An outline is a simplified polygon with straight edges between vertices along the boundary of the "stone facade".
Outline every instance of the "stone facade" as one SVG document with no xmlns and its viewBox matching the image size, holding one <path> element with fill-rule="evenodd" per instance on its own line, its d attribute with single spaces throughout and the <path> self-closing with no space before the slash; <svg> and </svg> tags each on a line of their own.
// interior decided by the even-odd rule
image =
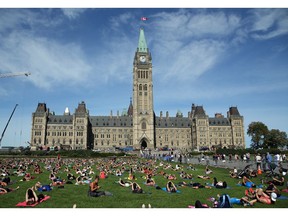
<svg viewBox="0 0 288 216">
<path fill-rule="evenodd" d="M 77 150 L 80 149 L 105 149 L 109 148 L 133 146 L 134 149 L 140 149 L 147 148 L 152 149 L 165 147 L 190 151 L 195 150 L 219 148 L 245 148 L 244 129 L 244 120 L 236 107 L 230 107 L 225 118 L 221 113 L 216 113 L 214 117 L 209 117 L 202 106 L 196 106 L 192 104 L 191 110 L 185 118 L 181 112 L 177 113 L 175 117 L 170 117 L 168 111 L 164 117 L 161 110 L 159 117 L 154 114 L 153 101 L 152 58 L 147 46 L 144 34 L 144 30 L 140 29 L 139 41 L 137 49 L 135 53 L 133 65 L 133 101 L 131 100 L 127 111 L 120 114 L 107 116 L 90 116 L 87 108 L 85 102 L 80 102 L 72 115 L 67 108 L 63 115 L 56 115 L 50 112 L 45 103 L 39 103 L 35 111 L 32 115 L 31 144 L 31 149 L 46 148 L 60 148 Z"/>
</svg>

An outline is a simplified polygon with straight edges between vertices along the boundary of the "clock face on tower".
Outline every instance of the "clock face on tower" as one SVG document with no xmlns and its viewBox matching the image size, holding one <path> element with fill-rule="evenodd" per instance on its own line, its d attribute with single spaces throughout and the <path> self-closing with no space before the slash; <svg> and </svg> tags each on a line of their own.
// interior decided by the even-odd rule
<svg viewBox="0 0 288 216">
<path fill-rule="evenodd" d="M 146 57 L 144 56 L 140 56 L 139 60 L 143 63 L 146 62 Z"/>
</svg>

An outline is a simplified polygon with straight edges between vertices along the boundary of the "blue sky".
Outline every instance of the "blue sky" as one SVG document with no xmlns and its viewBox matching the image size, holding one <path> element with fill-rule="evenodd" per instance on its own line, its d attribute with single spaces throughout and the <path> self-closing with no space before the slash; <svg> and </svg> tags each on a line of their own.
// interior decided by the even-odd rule
<svg viewBox="0 0 288 216">
<path fill-rule="evenodd" d="M 31 118 L 39 102 L 45 102 L 50 110 L 61 116 L 67 106 L 72 114 L 80 102 L 84 100 L 91 115 L 109 115 L 112 109 L 114 115 L 128 108 L 132 91 L 132 81 L 133 59 L 138 44 L 139 28 L 143 26 L 148 46 L 152 54 L 154 94 L 154 108 L 156 115 L 169 111 L 170 116 L 175 116 L 179 109 L 186 117 L 191 108 L 192 103 L 203 106 L 209 116 L 213 117 L 215 113 L 222 113 L 225 117 L 230 106 L 237 106 L 245 122 L 245 134 L 251 121 L 260 121 L 267 125 L 269 129 L 278 129 L 288 133 L 288 60 L 288 8 L 265 8 L 261 9 L 251 8 L 143 8 L 104 8 L 49 9 L 37 8 L 32 9 L 22 8 L 0 8 L 0 73 L 28 71 L 32 73 L 30 77 L 20 76 L 0 79 L 0 132 L 2 133 L 15 104 L 19 104 L 2 140 L 2 146 L 19 146 L 30 140 Z M 144 23 L 139 20 L 142 16 L 149 17 Z M 246 145 L 250 146 L 250 138 L 246 136 Z"/>
</svg>

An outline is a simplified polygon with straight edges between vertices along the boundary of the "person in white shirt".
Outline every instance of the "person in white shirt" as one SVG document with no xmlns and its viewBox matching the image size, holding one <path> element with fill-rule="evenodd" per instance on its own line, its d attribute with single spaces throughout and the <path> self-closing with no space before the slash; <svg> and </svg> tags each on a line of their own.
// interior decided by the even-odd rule
<svg viewBox="0 0 288 216">
<path fill-rule="evenodd" d="M 255 158 L 256 162 L 256 164 L 257 170 L 261 169 L 261 165 L 262 159 L 261 155 L 258 153 Z"/>
</svg>

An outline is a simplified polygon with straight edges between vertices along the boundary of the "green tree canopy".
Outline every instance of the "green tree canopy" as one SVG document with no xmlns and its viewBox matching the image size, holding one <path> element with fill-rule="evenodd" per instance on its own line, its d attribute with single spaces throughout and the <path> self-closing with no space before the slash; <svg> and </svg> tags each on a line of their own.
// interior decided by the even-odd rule
<svg viewBox="0 0 288 216">
<path fill-rule="evenodd" d="M 284 147 L 288 145 L 288 141 L 286 132 L 281 131 L 277 129 L 274 129 L 270 130 L 265 139 L 264 146 L 266 148 L 275 148 Z"/>
<path fill-rule="evenodd" d="M 266 135 L 269 133 L 268 127 L 263 123 L 261 122 L 253 122 L 249 124 L 247 132 L 247 135 L 251 136 L 251 147 L 252 149 L 256 149 L 263 148 L 264 147 L 264 143 Z"/>
</svg>

